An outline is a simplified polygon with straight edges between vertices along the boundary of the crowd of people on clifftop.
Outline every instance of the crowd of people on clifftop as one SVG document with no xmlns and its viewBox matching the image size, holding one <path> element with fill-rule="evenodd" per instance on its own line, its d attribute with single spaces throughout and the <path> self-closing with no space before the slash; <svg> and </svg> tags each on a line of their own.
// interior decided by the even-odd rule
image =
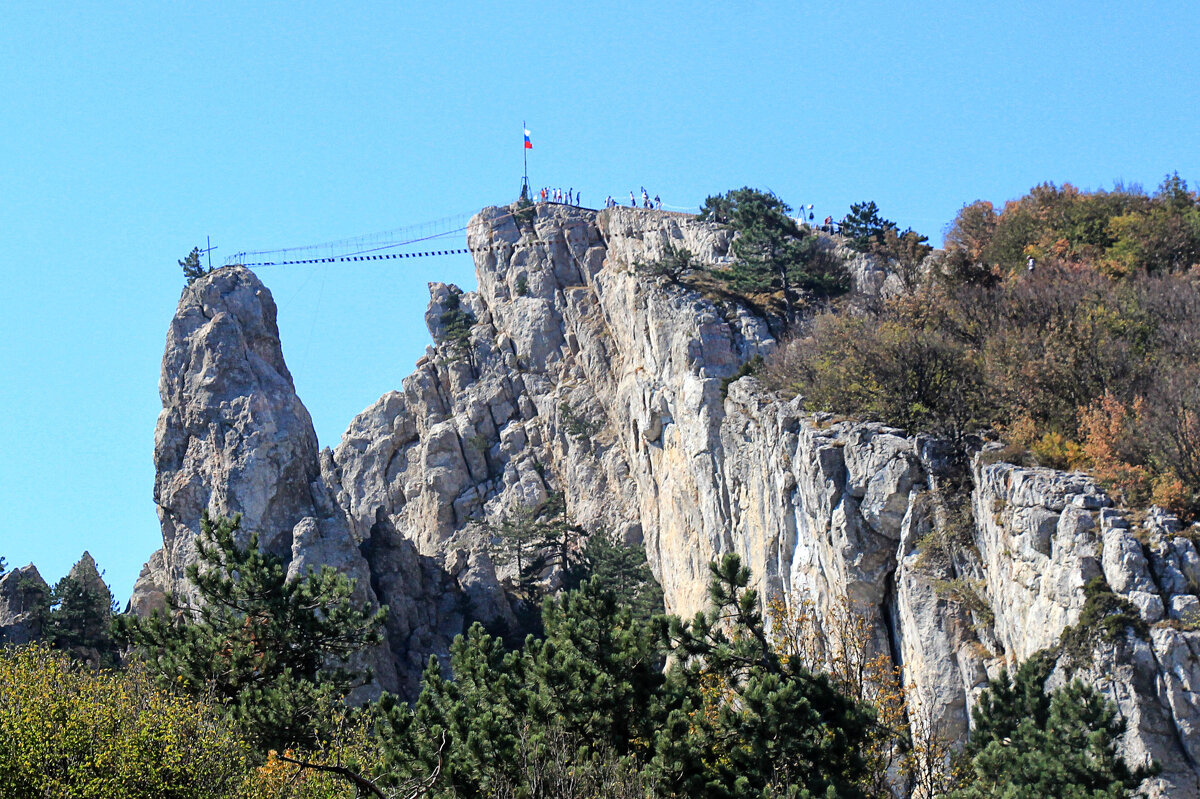
<svg viewBox="0 0 1200 799">
<path fill-rule="evenodd" d="M 651 199 L 646 189 L 641 186 L 641 203 L 643 208 L 661 210 L 663 205 L 660 198 L 657 194 Z M 605 202 L 605 208 L 615 208 L 620 204 L 609 194 Z M 635 193 L 631 190 L 629 194 L 630 198 L 630 207 L 637 207 L 637 199 Z"/>
<path fill-rule="evenodd" d="M 577 206 L 581 206 L 580 197 L 580 193 L 571 188 L 564 191 L 560 188 L 542 187 L 534 199 L 540 202 L 546 202 Z"/>
<path fill-rule="evenodd" d="M 535 202 L 562 204 L 574 206 L 581 206 L 580 193 L 571 187 L 566 190 L 550 187 L 543 187 L 534 194 L 533 198 Z M 641 207 L 647 209 L 662 210 L 663 206 L 661 199 L 657 194 L 652 199 L 645 187 L 640 187 Z M 611 194 L 605 198 L 604 208 L 614 208 L 619 206 L 618 202 Z M 629 207 L 638 207 L 638 197 L 632 189 L 629 194 L 630 199 Z"/>
</svg>

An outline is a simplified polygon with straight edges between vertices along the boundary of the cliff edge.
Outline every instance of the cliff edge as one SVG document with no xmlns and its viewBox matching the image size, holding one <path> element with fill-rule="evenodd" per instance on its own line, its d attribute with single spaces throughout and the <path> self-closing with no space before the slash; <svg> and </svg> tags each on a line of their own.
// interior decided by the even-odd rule
<svg viewBox="0 0 1200 799">
<path fill-rule="evenodd" d="M 510 623 L 511 612 L 479 524 L 562 491 L 572 522 L 643 543 L 672 613 L 691 615 L 706 602 L 709 562 L 728 551 L 741 553 L 763 595 L 828 620 L 846 606 L 867 620 L 874 648 L 902 668 L 912 716 L 961 741 L 970 726 L 969 708 L 990 675 L 1058 642 L 1085 611 L 1088 583 L 1099 576 L 1143 618 L 1149 632 L 1090 638 L 1083 656 L 1061 661 L 1055 679 L 1081 676 L 1114 701 L 1130 724 L 1122 750 L 1134 764 L 1156 759 L 1164 766 L 1151 794 L 1200 798 L 1200 710 L 1193 687 L 1200 683 L 1200 633 L 1189 629 L 1200 604 L 1200 553 L 1172 519 L 1158 513 L 1139 517 L 1115 508 L 1087 476 L 992 463 L 986 450 L 964 465 L 945 445 L 879 424 L 838 421 L 777 398 L 751 377 L 736 378 L 743 363 L 777 346 L 769 321 L 737 299 L 647 277 L 635 268 L 683 246 L 709 267 L 728 264 L 731 232 L 686 215 L 618 208 L 599 212 L 539 203 L 520 220 L 511 208 L 487 208 L 471 220 L 467 239 L 477 267 L 478 291 L 433 283 L 427 321 L 434 341 L 408 378 L 352 421 L 336 449 L 321 453 L 282 359 L 270 294 L 248 269 L 223 268 L 186 288 L 168 337 L 162 380 L 163 411 L 156 435 L 156 490 L 164 542 L 139 581 L 133 607 L 149 608 L 162 590 L 186 591 L 182 578 L 202 509 L 241 514 L 266 547 L 295 563 L 331 563 L 357 578 L 365 598 L 392 607 L 382 685 L 411 694 L 428 653 L 444 654 L 449 640 L 469 620 Z M 881 290 L 887 274 L 862 260 L 851 265 L 861 290 Z"/>
</svg>

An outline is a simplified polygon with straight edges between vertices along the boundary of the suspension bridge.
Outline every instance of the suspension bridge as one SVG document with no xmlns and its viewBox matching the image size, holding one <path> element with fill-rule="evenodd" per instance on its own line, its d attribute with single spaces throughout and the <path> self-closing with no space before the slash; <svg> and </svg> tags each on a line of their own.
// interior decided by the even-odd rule
<svg viewBox="0 0 1200 799">
<path fill-rule="evenodd" d="M 289 248 L 237 252 L 226 259 L 226 266 L 235 264 L 252 267 L 366 261 L 464 254 L 470 252 L 466 247 L 434 248 L 441 244 L 447 244 L 465 234 L 471 214 L 461 214 L 414 225 L 335 241 Z M 415 250 L 404 249 L 412 247 L 420 248 Z"/>
<path fill-rule="evenodd" d="M 249 250 L 236 253 L 226 259 L 225 266 L 238 265 L 253 267 L 353 262 L 430 257 L 472 253 L 470 249 L 464 246 L 450 247 L 438 246 L 451 243 L 465 234 L 471 213 L 464 213 L 401 228 L 317 244 L 270 250 Z M 664 209 L 675 211 L 685 210 L 663 205 Z"/>
</svg>

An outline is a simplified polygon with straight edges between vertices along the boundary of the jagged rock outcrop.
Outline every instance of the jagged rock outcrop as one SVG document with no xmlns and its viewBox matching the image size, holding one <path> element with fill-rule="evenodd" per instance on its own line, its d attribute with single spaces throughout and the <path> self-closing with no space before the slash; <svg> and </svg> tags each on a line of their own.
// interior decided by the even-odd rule
<svg viewBox="0 0 1200 799">
<path fill-rule="evenodd" d="M 442 572 L 426 567 L 407 541 L 355 536 L 322 475 L 315 433 L 309 415 L 298 398 L 281 352 L 273 299 L 255 275 L 245 268 L 233 267 L 216 271 L 186 288 L 168 333 L 160 386 L 164 407 L 155 433 L 156 500 L 163 533 L 163 549 L 151 558 L 138 581 L 130 607 L 145 613 L 162 606 L 166 592 L 189 596 L 186 567 L 196 560 L 194 544 L 203 511 L 224 515 L 241 514 L 243 535 L 257 531 L 261 548 L 283 558 L 294 575 L 309 566 L 331 565 L 357 580 L 358 598 L 372 604 L 380 602 L 376 582 L 403 572 L 408 580 L 404 597 L 449 594 L 441 603 L 454 605 Z M 392 601 L 387 648 L 371 660 L 378 683 L 387 690 L 413 689 L 415 676 L 406 671 L 397 677 L 395 656 L 419 651 L 421 659 L 446 645 L 461 625 L 452 608 L 440 618 L 438 603 Z M 377 555 L 384 575 L 373 572 L 362 547 Z"/>
<path fill-rule="evenodd" d="M 84 591 L 102 597 L 109 596 L 110 592 L 100 573 L 95 561 L 88 551 L 84 551 L 80 558 L 68 573 L 68 577 L 74 581 Z"/>
<path fill-rule="evenodd" d="M 445 640 L 465 619 L 512 622 L 500 585 L 511 567 L 493 564 L 482 523 L 563 490 L 572 521 L 643 542 L 672 612 L 690 615 L 706 602 L 709 561 L 730 550 L 742 554 L 763 593 L 826 618 L 845 603 L 867 619 L 877 648 L 901 664 L 912 707 L 946 736 L 965 738 L 973 701 L 989 676 L 1058 641 L 1081 618 L 1087 581 L 1101 575 L 1149 624 L 1147 637 L 1095 638 L 1083 664 L 1061 661 L 1055 680 L 1077 674 L 1101 687 L 1130 722 L 1123 751 L 1136 762 L 1155 757 L 1165 769 L 1152 788 L 1160 796 L 1199 797 L 1197 677 L 1200 554 L 1168 517 L 1122 513 L 1085 476 L 992 463 L 987 449 L 968 463 L 946 445 L 878 424 L 836 421 L 775 397 L 751 377 L 733 380 L 744 362 L 777 346 L 768 322 L 730 298 L 646 277 L 635 266 L 663 257 L 668 245 L 688 248 L 703 263 L 720 266 L 729 260 L 730 232 L 683 215 L 628 209 L 594 211 L 539 204 L 523 222 L 508 208 L 485 208 L 468 226 L 480 284 L 474 293 L 434 283 L 426 320 L 435 341 L 407 379 L 352 421 L 337 448 L 320 454 L 280 356 L 269 295 L 245 269 L 221 270 L 185 291 L 164 358 L 164 410 L 156 446 L 165 547 L 151 583 L 176 588 L 201 509 L 243 510 L 251 526 L 266 526 L 266 543 L 299 563 L 332 562 L 367 579 L 375 600 L 393 606 L 388 645 L 410 688 L 428 652 L 444 652 Z M 852 270 L 863 291 L 886 294 L 894 281 L 865 260 Z"/>
<path fill-rule="evenodd" d="M 50 593 L 50 588 L 32 563 L 24 567 L 9 570 L 0 579 L 0 643 L 25 644 L 41 636 L 40 622 L 36 611 Z"/>
</svg>

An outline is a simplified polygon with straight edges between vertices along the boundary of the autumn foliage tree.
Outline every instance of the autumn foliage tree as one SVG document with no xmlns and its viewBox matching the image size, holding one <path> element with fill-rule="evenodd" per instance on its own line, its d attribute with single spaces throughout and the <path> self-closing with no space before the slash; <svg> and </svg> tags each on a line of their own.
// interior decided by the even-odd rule
<svg viewBox="0 0 1200 799">
<path fill-rule="evenodd" d="M 963 440 L 978 433 L 1002 437 L 1044 466 L 1091 469 L 1105 486 L 1132 504 L 1157 503 L 1189 518 L 1200 513 L 1200 339 L 1194 333 L 1200 318 L 1200 273 L 1192 269 L 1191 227 L 1200 205 L 1183 180 L 1171 175 L 1152 197 L 1122 186 L 1110 192 L 1084 193 L 1070 186 L 1040 185 L 999 212 L 985 201 L 966 206 L 946 234 L 946 252 L 929 279 L 896 297 L 824 311 L 769 359 L 760 376 L 788 395 L 801 394 L 809 408 L 881 420 L 907 429 Z M 1032 273 L 1025 266 L 1031 255 L 1037 264 Z"/>
<path fill-rule="evenodd" d="M 1200 263 L 1200 200 L 1177 173 L 1167 176 L 1153 195 L 1147 195 L 1138 188 L 1119 186 L 1110 191 L 1085 192 L 1068 183 L 1061 186 L 1046 182 L 1035 187 L 1025 196 L 1008 202 L 998 214 L 990 202 L 981 201 L 964 206 L 945 234 L 945 246 L 951 274 L 973 274 L 982 279 L 993 270 L 1020 271 L 1030 256 L 1037 261 L 1088 266 L 1118 276 L 1146 273 L 1180 272 Z"/>
<path fill-rule="evenodd" d="M 0 649 L 0 795 L 14 799 L 38 799 L 53 796 L 105 799 L 112 797 L 162 797 L 166 799 L 235 799 L 242 784 L 250 751 L 217 707 L 209 701 L 165 693 L 145 671 L 136 667 L 123 672 L 98 671 L 36 643 L 24 647 Z"/>
</svg>

